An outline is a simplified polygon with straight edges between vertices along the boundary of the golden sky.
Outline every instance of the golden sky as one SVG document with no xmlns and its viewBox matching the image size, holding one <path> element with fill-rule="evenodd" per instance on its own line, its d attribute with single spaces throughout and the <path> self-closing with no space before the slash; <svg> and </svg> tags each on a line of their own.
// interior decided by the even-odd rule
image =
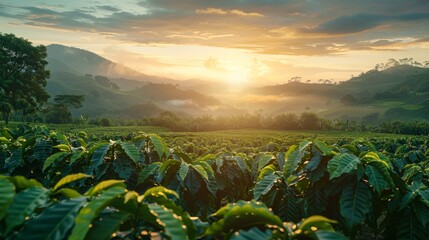
<svg viewBox="0 0 429 240">
<path fill-rule="evenodd" d="M 429 60 L 429 0 L 363 0 L 359 1 L 343 0 L 215 0 L 161 0 L 89 1 L 81 0 L 69 1 L 47 0 L 20 1 L 14 0 L 0 0 L 0 31 L 24 37 L 37 44 L 61 44 L 85 49 L 144 73 L 179 79 L 197 79 L 229 82 L 234 85 L 283 83 L 295 76 L 300 76 L 304 80 L 332 79 L 336 81 L 348 80 L 351 76 L 370 69 L 377 63 L 384 62 L 391 58 L 411 58 L 423 62 Z"/>
</svg>

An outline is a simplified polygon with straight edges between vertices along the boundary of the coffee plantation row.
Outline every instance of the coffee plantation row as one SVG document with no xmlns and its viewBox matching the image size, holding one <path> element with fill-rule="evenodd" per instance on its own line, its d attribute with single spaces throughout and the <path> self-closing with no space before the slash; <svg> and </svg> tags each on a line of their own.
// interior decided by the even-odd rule
<svg viewBox="0 0 429 240">
<path fill-rule="evenodd" d="M 389 239 L 429 239 L 429 138 L 423 137 L 360 139 L 355 141 L 347 140 L 326 143 L 317 139 L 296 141 L 294 145 L 281 146 L 282 141 L 274 139 L 270 147 L 262 141 L 260 148 L 253 146 L 246 152 L 246 144 L 236 143 L 245 149 L 236 151 L 228 146 L 215 149 L 216 141 L 207 136 L 192 143 L 194 149 L 203 146 L 207 151 L 190 151 L 189 144 L 183 142 L 171 149 L 159 135 L 140 133 L 114 140 L 105 140 L 80 132 L 76 134 L 62 134 L 42 127 L 4 129 L 0 130 L 0 239 L 163 239 Z M 172 138 L 168 142 L 182 141 Z"/>
</svg>

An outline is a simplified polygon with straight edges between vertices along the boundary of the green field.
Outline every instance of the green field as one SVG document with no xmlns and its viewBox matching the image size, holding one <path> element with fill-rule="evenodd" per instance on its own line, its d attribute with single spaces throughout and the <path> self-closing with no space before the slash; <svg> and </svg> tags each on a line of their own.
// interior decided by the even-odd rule
<svg viewBox="0 0 429 240">
<path fill-rule="evenodd" d="M 417 136 L 355 132 L 319 131 L 279 131 L 254 129 L 204 132 L 174 132 L 158 127 L 98 127 L 73 125 L 17 126 L 0 127 L 0 227 L 0 238 L 9 239 L 54 239 L 114 239 L 295 239 L 428 239 L 429 228 L 429 137 Z"/>
</svg>

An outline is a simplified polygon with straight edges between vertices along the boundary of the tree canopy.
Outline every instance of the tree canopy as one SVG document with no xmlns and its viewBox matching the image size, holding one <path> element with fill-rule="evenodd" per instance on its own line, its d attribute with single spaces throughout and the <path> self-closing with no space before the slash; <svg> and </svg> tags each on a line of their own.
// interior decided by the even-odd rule
<svg viewBox="0 0 429 240">
<path fill-rule="evenodd" d="M 45 69 L 47 62 L 45 59 L 47 56 L 46 47 L 41 45 L 37 46 L 33 46 L 31 42 L 22 38 L 17 37 L 12 34 L 4 34 L 0 33 L 0 111 L 7 124 L 10 114 L 14 111 L 22 111 L 24 115 L 33 112 L 39 108 L 42 104 L 48 100 L 49 96 L 44 88 L 47 83 L 47 78 L 49 78 L 49 71 Z"/>
</svg>

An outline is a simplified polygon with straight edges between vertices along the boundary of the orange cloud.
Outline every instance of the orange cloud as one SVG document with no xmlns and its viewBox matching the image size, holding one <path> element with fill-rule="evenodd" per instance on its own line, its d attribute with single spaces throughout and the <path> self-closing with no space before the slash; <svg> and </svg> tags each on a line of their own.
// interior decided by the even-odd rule
<svg viewBox="0 0 429 240">
<path fill-rule="evenodd" d="M 202 14 L 221 15 L 227 15 L 227 14 L 240 16 L 249 17 L 262 17 L 265 15 L 255 12 L 245 12 L 241 10 L 238 9 L 226 10 L 219 8 L 208 8 L 204 9 L 197 9 L 195 12 L 198 14 Z"/>
</svg>

